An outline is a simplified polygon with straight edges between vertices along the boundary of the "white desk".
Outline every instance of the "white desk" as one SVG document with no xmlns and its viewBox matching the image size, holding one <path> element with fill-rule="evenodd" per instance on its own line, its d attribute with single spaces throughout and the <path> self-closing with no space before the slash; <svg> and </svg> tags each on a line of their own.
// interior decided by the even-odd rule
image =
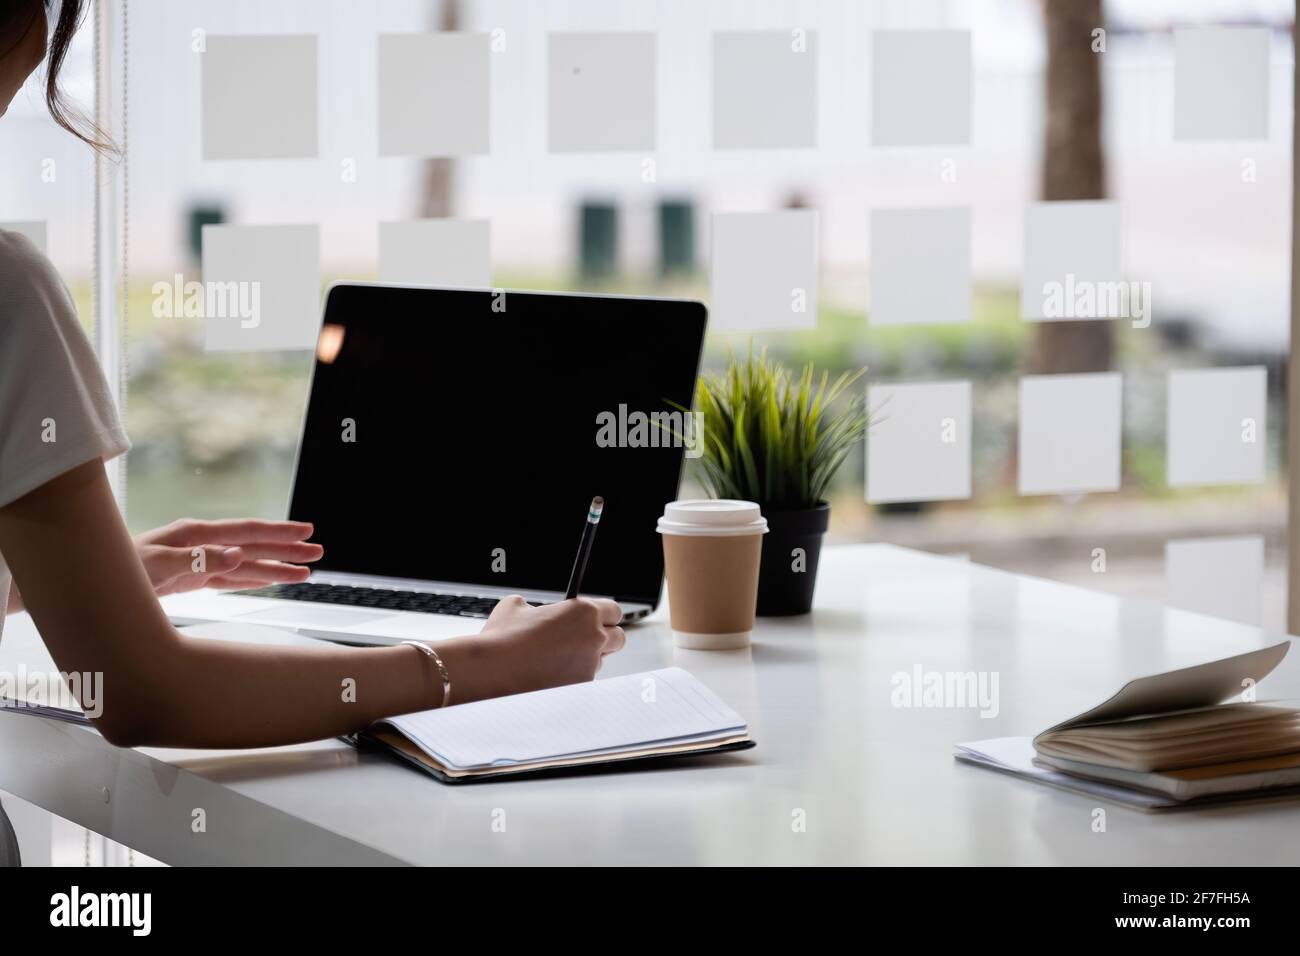
<svg viewBox="0 0 1300 956">
<path fill-rule="evenodd" d="M 1092 832 L 1094 801 L 956 763 L 950 755 L 954 741 L 1033 733 L 1102 700 L 1127 678 L 1259 647 L 1267 638 L 1257 629 L 886 546 L 830 548 L 823 559 L 815 613 L 810 618 L 761 620 L 750 652 L 675 651 L 662 616 L 629 632 L 628 648 L 606 664 L 610 674 L 678 664 L 694 672 L 749 719 L 758 748 L 670 769 L 454 787 L 445 786 L 377 754 L 360 755 L 336 741 L 258 751 L 118 750 L 87 729 L 0 712 L 0 788 L 169 863 L 742 864 L 819 863 L 940 864 L 1294 864 L 1300 861 L 1300 802 L 1153 815 L 1108 806 L 1106 833 Z M 892 675 L 919 666 L 927 671 L 997 671 L 1001 712 L 985 720 L 973 709 L 902 709 L 891 705 Z M 24 615 L 9 621 L 0 650 L 0 671 L 50 666 Z M 1300 656 L 1293 654 L 1261 687 L 1261 696 L 1300 696 Z M 206 810 L 207 833 L 191 833 L 193 808 Z M 805 814 L 806 831 L 794 832 L 795 811 Z"/>
</svg>

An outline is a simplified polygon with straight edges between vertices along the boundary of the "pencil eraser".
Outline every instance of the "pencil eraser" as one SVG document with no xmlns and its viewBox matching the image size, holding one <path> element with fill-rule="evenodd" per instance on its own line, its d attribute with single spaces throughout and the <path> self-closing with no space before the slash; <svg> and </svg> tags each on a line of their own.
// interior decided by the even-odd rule
<svg viewBox="0 0 1300 956">
<path fill-rule="evenodd" d="M 971 494 L 971 385 L 967 381 L 938 383 L 873 385 L 867 389 L 867 407 L 875 422 L 866 435 L 866 500 L 871 503 L 930 501 L 969 498 Z"/>
<path fill-rule="evenodd" d="M 1119 372 L 1026 376 L 1020 379 L 1019 426 L 1019 490 L 1022 495 L 1061 494 L 1118 490 L 1121 482 L 1122 378 Z"/>
<path fill-rule="evenodd" d="M 319 230 L 315 224 L 295 225 L 209 225 L 202 227 L 202 303 L 206 351 L 259 351 L 313 349 L 320 324 L 320 276 Z"/>
<path fill-rule="evenodd" d="M 206 160 L 313 158 L 318 155 L 317 40 L 314 35 L 209 35 L 201 59 L 201 156 Z"/>
<path fill-rule="evenodd" d="M 970 320 L 971 276 L 970 215 L 967 208 L 924 208 L 920 209 L 874 209 L 870 217 L 870 290 L 869 317 L 872 325 L 922 324 L 965 322 Z"/>
</svg>

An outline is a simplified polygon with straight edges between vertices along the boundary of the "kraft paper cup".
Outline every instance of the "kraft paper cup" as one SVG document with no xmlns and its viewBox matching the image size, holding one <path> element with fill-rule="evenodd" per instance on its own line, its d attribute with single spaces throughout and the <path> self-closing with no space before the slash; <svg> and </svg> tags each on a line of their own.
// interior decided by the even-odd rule
<svg viewBox="0 0 1300 956">
<path fill-rule="evenodd" d="M 749 646 L 755 616 L 762 537 L 768 526 L 757 503 L 724 499 L 705 499 L 670 502 L 657 525 L 662 538 L 669 595 L 670 621 L 676 645 L 694 649 L 731 649 Z"/>
</svg>

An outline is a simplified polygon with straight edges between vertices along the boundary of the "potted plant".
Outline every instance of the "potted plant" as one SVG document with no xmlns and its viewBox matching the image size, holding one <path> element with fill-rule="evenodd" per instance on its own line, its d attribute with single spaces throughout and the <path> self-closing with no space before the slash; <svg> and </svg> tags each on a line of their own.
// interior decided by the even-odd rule
<svg viewBox="0 0 1300 956">
<path fill-rule="evenodd" d="M 811 610 L 820 548 L 829 523 L 830 504 L 824 499 L 831 480 L 855 444 L 863 438 L 870 421 L 862 389 L 849 390 L 867 371 L 845 372 L 832 382 L 826 370 L 817 377 L 810 362 L 797 377 L 766 355 L 766 348 L 756 357 L 751 350 L 743 361 L 734 357 L 721 375 L 702 376 L 698 384 L 696 408 L 702 419 L 702 452 L 696 463 L 699 477 L 710 495 L 758 502 L 770 528 L 763 541 L 757 608 L 759 615 L 791 615 Z"/>
</svg>

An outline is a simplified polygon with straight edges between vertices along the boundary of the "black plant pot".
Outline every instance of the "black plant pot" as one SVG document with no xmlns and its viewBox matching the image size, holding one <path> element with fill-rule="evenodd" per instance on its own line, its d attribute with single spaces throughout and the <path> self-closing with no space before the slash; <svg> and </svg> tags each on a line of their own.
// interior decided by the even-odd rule
<svg viewBox="0 0 1300 956">
<path fill-rule="evenodd" d="M 764 511 L 769 530 L 763 537 L 757 601 L 757 614 L 761 616 L 786 616 L 808 613 L 812 608 L 820 550 L 829 524 L 830 505 L 824 502 L 813 508 L 781 511 Z"/>
</svg>

